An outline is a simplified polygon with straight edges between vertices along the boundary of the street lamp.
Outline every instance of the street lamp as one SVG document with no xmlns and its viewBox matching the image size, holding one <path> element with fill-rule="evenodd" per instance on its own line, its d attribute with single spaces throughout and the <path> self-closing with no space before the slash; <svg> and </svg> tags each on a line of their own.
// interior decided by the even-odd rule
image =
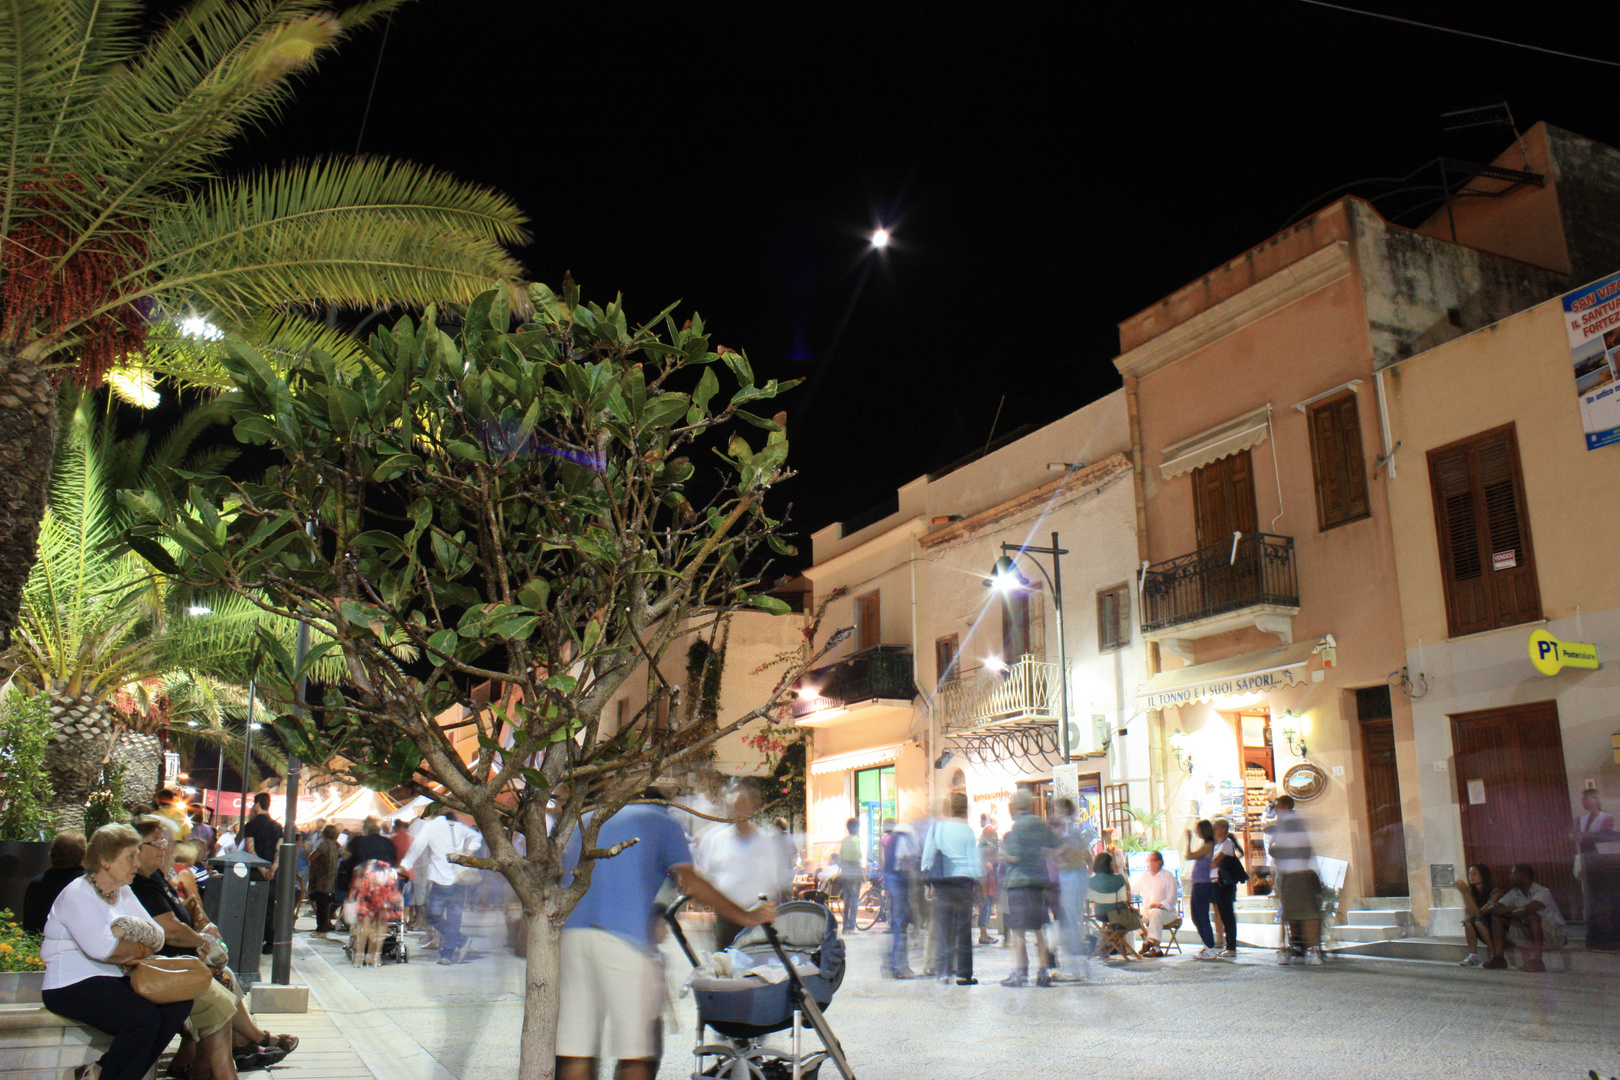
<svg viewBox="0 0 1620 1080">
<path fill-rule="evenodd" d="M 1053 531 L 1051 547 L 1040 547 L 1007 543 L 1001 545 L 1002 555 L 997 559 L 987 584 L 1005 593 L 1017 588 L 1027 588 L 1030 582 L 1018 571 L 1015 560 L 1017 555 L 1045 554 L 1052 556 L 1052 571 L 1049 575 L 1039 560 L 1029 559 L 1051 585 L 1058 642 L 1060 695 L 1060 722 L 1059 741 L 1062 760 L 1066 764 L 1072 759 L 1069 733 L 1069 695 L 1062 599 L 1060 557 L 1069 552 L 1059 547 L 1059 532 Z"/>
<path fill-rule="evenodd" d="M 879 227 L 873 233 L 871 239 L 872 248 L 881 249 L 887 247 L 891 239 L 891 234 L 888 228 L 884 227 Z"/>
<path fill-rule="evenodd" d="M 1190 773 L 1193 767 L 1193 759 L 1186 746 L 1184 733 L 1177 727 L 1169 738 L 1169 746 L 1172 754 L 1177 763 L 1185 772 Z"/>
<path fill-rule="evenodd" d="M 1291 710 L 1287 710 L 1282 714 L 1283 728 L 1282 733 L 1292 753 L 1303 759 L 1307 759 L 1307 748 L 1301 718 Z"/>
</svg>

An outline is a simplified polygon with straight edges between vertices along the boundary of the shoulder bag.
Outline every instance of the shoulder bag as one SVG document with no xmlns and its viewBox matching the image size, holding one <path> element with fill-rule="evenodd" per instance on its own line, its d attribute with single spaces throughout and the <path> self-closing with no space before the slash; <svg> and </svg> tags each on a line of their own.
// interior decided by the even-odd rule
<svg viewBox="0 0 1620 1080">
<path fill-rule="evenodd" d="M 1234 852 L 1221 860 L 1219 867 L 1219 884 L 1224 885 L 1234 885 L 1246 883 L 1250 877 L 1242 862 L 1242 849 L 1234 839 L 1233 844 Z"/>
<path fill-rule="evenodd" d="M 137 994 L 157 1004 L 194 1000 L 206 992 L 212 980 L 212 970 L 198 958 L 189 956 L 173 957 L 157 956 L 135 962 L 127 967 L 131 980 L 131 987 Z"/>
</svg>

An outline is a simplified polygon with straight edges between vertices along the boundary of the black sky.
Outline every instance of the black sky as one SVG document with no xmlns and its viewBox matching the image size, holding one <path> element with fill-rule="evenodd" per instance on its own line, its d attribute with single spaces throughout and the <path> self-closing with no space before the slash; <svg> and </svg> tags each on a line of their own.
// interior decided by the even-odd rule
<svg viewBox="0 0 1620 1080">
<path fill-rule="evenodd" d="M 784 400 L 799 478 L 782 489 L 801 533 L 859 514 L 902 483 L 983 444 L 1004 393 L 999 430 L 1048 422 L 1115 388 L 1116 323 L 1274 232 L 1313 195 L 1362 177 L 1401 175 L 1442 153 L 1485 161 L 1512 138 L 1507 130 L 1444 135 L 1440 112 L 1506 101 L 1522 128 L 1543 119 L 1608 143 L 1620 143 L 1619 70 L 1381 22 L 1288 0 L 1212 4 L 684 3 L 545 3 L 534 0 L 423 0 L 396 15 L 388 32 L 364 35 L 314 75 L 280 125 L 250 143 L 233 165 L 354 150 L 374 70 L 377 89 L 360 149 L 428 162 L 509 192 L 533 218 L 535 241 L 520 254 L 531 276 L 554 283 L 569 269 L 592 299 L 623 291 L 633 313 L 649 316 L 677 297 L 701 311 L 722 344 L 745 348 L 764 375 L 812 380 Z M 1620 59 L 1611 6 L 1452 5 L 1385 2 L 1361 5 L 1553 48 Z M 896 247 L 872 264 L 865 236 L 880 221 L 894 226 Z"/>
</svg>

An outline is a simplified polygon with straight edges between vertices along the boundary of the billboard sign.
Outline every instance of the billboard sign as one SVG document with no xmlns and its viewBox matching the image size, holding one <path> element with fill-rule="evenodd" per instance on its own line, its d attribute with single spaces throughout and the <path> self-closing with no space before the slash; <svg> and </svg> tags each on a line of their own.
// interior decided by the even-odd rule
<svg viewBox="0 0 1620 1080">
<path fill-rule="evenodd" d="M 1575 382 L 1587 448 L 1591 450 L 1620 442 L 1620 272 L 1563 296 L 1562 300 Z"/>
</svg>

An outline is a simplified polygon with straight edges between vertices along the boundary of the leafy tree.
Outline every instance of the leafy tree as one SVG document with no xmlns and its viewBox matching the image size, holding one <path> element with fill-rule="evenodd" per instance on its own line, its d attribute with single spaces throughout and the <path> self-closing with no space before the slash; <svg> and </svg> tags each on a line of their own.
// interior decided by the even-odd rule
<svg viewBox="0 0 1620 1080">
<path fill-rule="evenodd" d="M 238 389 L 224 396 L 240 437 L 277 448 L 285 463 L 254 483 L 178 471 L 141 501 L 152 521 L 131 534 L 131 543 L 161 562 L 166 541 L 181 554 L 165 569 L 199 585 L 223 585 L 325 635 L 348 667 L 348 689 L 309 704 L 323 715 L 276 721 L 289 748 L 312 761 L 346 761 L 345 774 L 380 789 L 407 782 L 473 818 L 492 855 L 457 861 L 503 873 L 522 901 L 528 941 L 521 1077 L 552 1075 L 561 924 L 589 884 L 594 861 L 618 853 L 596 847 L 598 825 L 664 774 L 705 753 L 714 742 L 779 706 L 802 665 L 794 665 L 755 709 L 711 723 L 684 722 L 675 701 L 660 711 L 659 660 L 700 612 L 748 605 L 783 614 L 788 605 L 757 593 L 745 561 L 762 543 L 789 552 L 762 501 L 786 472 L 785 421 L 749 411 L 784 389 L 773 380 L 760 385 L 742 352 L 713 347 L 698 317 L 679 328 L 666 311 L 644 326 L 631 327 L 620 303 L 583 305 L 570 281 L 560 297 L 541 285 L 530 289 L 535 319 L 512 333 L 504 294 L 488 293 L 474 301 L 455 340 L 435 326 L 435 313 L 376 332 L 358 368 L 323 357 L 295 360 L 283 376 L 245 344 L 230 347 L 224 362 Z M 621 728 L 609 705 L 633 673 L 648 680 L 648 706 Z M 274 648 L 265 676 L 286 695 L 303 675 L 286 649 Z M 695 504 L 689 485 L 711 481 L 687 455 L 695 451 L 721 468 L 712 496 Z M 562 847 L 577 831 L 584 851 L 579 874 L 562 886 Z M 388 651 L 398 633 L 421 651 L 422 661 L 405 668 Z M 554 829 L 547 829 L 547 802 L 558 798 Z"/>
<path fill-rule="evenodd" d="M 202 379 L 216 372 L 210 350 L 195 342 L 177 349 L 172 320 L 199 317 L 278 351 L 342 339 L 300 317 L 315 303 L 363 308 L 468 299 L 496 280 L 514 284 L 521 275 L 501 245 L 523 241 L 523 218 L 504 197 L 410 164 L 380 159 L 307 161 L 227 179 L 214 164 L 245 130 L 270 121 L 288 100 L 297 76 L 353 31 L 398 6 L 404 0 L 366 0 L 338 13 L 319 0 L 196 0 L 146 37 L 140 0 L 14 0 L 0 9 L 0 353 L 0 650 L 8 643 L 36 549 L 56 435 L 55 385 L 66 374 L 91 387 L 116 365 L 142 366 Z"/>
<path fill-rule="evenodd" d="M 52 822 L 47 808 L 51 797 L 50 782 L 43 768 L 46 748 L 51 730 L 49 702 L 41 695 L 31 695 L 13 691 L 0 694 L 0 840 L 47 840 Z"/>
</svg>

